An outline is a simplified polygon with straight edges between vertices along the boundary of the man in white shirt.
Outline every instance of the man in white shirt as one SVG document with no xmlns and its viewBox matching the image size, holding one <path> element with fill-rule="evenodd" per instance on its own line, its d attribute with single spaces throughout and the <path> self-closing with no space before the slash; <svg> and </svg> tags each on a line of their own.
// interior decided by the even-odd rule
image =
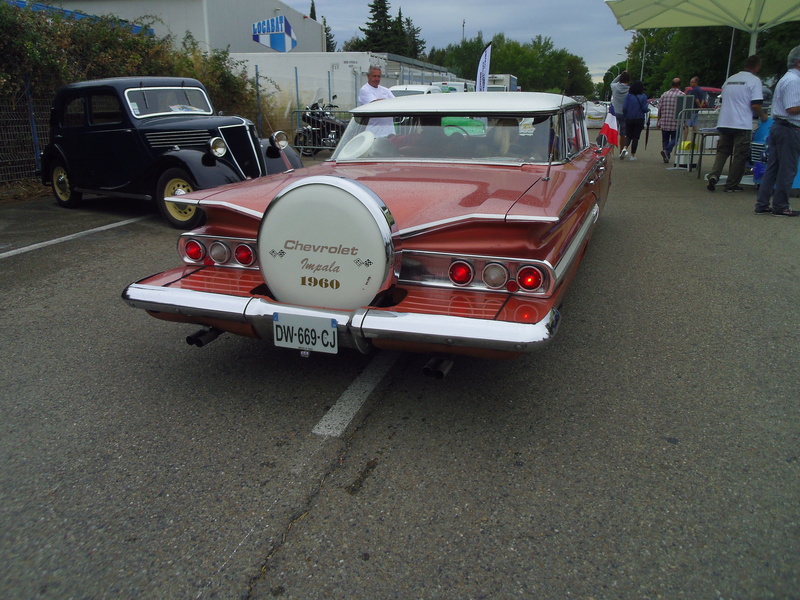
<svg viewBox="0 0 800 600">
<path fill-rule="evenodd" d="M 753 126 L 753 119 L 757 117 L 762 121 L 766 121 L 768 117 L 761 107 L 763 100 L 762 82 L 756 75 L 760 69 L 762 61 L 756 54 L 746 58 L 744 69 L 728 78 L 722 88 L 722 101 L 717 124 L 719 139 L 713 168 L 707 175 L 707 189 L 713 192 L 728 158 L 733 154 L 724 192 L 736 192 L 744 190 L 739 186 L 749 154 L 749 147 Z"/>
<path fill-rule="evenodd" d="M 361 105 L 385 99 L 394 98 L 393 93 L 387 88 L 380 85 L 382 74 L 380 66 L 371 66 L 368 71 L 368 82 L 362 86 L 359 92 L 359 103 Z M 384 137 L 395 133 L 392 118 L 387 116 L 386 118 L 371 118 L 367 129 L 371 131 L 378 137 Z"/>
<path fill-rule="evenodd" d="M 790 207 L 788 198 L 797 171 L 800 158 L 800 45 L 790 51 L 787 60 L 788 70 L 776 86 L 772 106 L 772 114 L 774 121 L 769 132 L 769 153 L 766 169 L 759 189 L 755 211 L 756 215 L 768 214 L 792 217 L 800 216 L 800 211 L 793 211 Z M 770 199 L 772 195 L 772 208 L 770 211 Z"/>
</svg>

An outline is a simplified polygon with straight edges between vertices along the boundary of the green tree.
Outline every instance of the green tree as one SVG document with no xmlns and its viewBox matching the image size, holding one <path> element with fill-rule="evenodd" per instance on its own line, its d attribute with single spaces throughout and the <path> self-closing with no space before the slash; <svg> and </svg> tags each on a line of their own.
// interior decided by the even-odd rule
<svg viewBox="0 0 800 600">
<path fill-rule="evenodd" d="M 348 52 L 387 52 L 411 58 L 424 58 L 425 41 L 420 38 L 420 28 L 415 27 L 411 19 L 403 17 L 401 9 L 396 18 L 389 18 L 389 3 L 385 0 L 375 0 L 369 5 L 371 18 L 365 27 L 359 28 L 364 34 L 363 38 L 356 36 L 345 42 L 342 46 L 342 50 Z"/>
<path fill-rule="evenodd" d="M 324 28 L 326 43 L 326 52 L 336 52 L 336 43 L 331 29 L 328 25 L 324 16 L 322 18 L 322 23 Z"/>
<path fill-rule="evenodd" d="M 370 13 L 371 17 L 364 28 L 358 28 L 365 36 L 363 41 L 366 50 L 374 52 L 391 52 L 391 45 L 396 42 L 397 37 L 392 20 L 389 15 L 389 10 L 390 6 L 388 0 L 373 0 L 369 5 Z"/>
<path fill-rule="evenodd" d="M 691 77 L 698 76 L 703 86 L 721 87 L 727 76 L 740 70 L 749 52 L 750 37 L 747 33 L 727 27 L 697 27 L 648 30 L 644 30 L 634 36 L 626 49 L 628 58 L 627 62 L 633 79 L 638 79 L 642 72 L 642 53 L 646 46 L 643 80 L 646 92 L 652 96 L 656 96 L 670 87 L 673 77 L 680 77 L 687 86 Z M 773 81 L 786 71 L 786 55 L 800 37 L 800 23 L 793 22 L 779 25 L 760 33 L 758 37 L 757 54 L 762 58 L 763 66 L 759 76 L 765 81 Z M 606 73 L 606 80 L 612 78 Z"/>
<path fill-rule="evenodd" d="M 317 21 L 315 4 L 314 0 L 311 0 L 311 3 L 309 11 L 309 17 L 314 20 Z"/>
<path fill-rule="evenodd" d="M 554 91 L 571 95 L 591 95 L 594 89 L 588 69 L 582 58 L 576 56 L 562 49 L 556 49 L 551 39 L 540 35 L 527 44 L 508 39 L 501 33 L 492 37 L 492 51 L 490 69 L 492 73 L 510 73 L 517 77 L 519 86 L 526 91 Z M 465 39 L 456 45 L 452 44 L 443 50 L 432 49 L 428 60 L 446 67 L 458 76 L 467 79 L 475 79 L 478 63 L 486 45 L 481 32 L 475 38 Z"/>
</svg>

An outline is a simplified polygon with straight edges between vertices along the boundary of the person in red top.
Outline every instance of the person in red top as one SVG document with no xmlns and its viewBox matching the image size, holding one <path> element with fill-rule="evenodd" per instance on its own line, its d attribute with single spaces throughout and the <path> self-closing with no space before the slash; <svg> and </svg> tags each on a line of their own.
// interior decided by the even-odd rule
<svg viewBox="0 0 800 600">
<path fill-rule="evenodd" d="M 657 123 L 661 130 L 662 138 L 662 148 L 661 155 L 664 163 L 668 163 L 677 140 L 677 131 L 678 127 L 677 112 L 677 97 L 685 95 L 680 89 L 681 82 L 680 78 L 675 77 L 672 81 L 672 87 L 661 96 L 658 106 L 658 116 Z"/>
</svg>

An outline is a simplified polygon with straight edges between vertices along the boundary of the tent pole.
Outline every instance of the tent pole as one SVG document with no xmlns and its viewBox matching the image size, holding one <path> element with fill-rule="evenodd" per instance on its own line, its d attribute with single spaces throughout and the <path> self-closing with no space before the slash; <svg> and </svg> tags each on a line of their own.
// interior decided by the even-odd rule
<svg viewBox="0 0 800 600">
<path fill-rule="evenodd" d="M 726 81 L 730 74 L 733 48 L 734 46 L 734 41 L 736 29 L 732 27 L 732 32 L 730 45 L 728 62 L 726 74 Z"/>
</svg>

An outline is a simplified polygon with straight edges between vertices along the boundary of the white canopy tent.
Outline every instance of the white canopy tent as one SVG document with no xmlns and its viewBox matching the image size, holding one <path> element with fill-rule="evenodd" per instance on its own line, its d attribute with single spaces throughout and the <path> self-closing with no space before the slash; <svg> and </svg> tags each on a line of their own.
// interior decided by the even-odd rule
<svg viewBox="0 0 800 600">
<path fill-rule="evenodd" d="M 626 30 L 685 27 L 716 26 L 727 26 L 751 33 L 749 54 L 756 54 L 757 36 L 759 32 L 782 23 L 800 20 L 800 2 L 796 0 L 605 0 L 620 25 Z"/>
</svg>

